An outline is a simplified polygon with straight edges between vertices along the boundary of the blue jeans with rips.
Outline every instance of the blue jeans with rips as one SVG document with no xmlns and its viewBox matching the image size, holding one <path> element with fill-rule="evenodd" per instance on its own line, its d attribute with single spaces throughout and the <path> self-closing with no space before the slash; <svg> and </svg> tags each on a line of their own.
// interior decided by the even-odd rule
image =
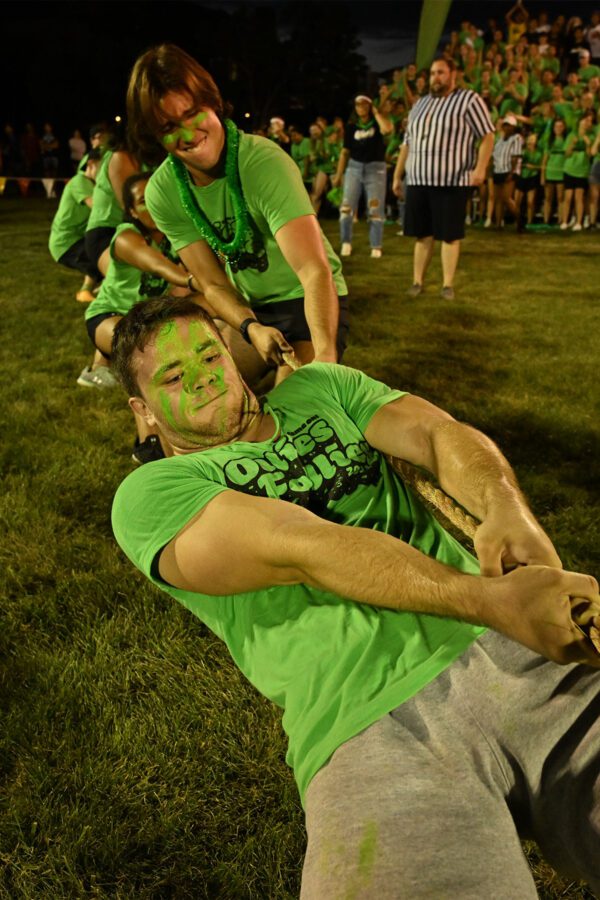
<svg viewBox="0 0 600 900">
<path fill-rule="evenodd" d="M 377 161 L 363 164 L 350 159 L 345 172 L 343 188 L 343 198 L 340 207 L 340 237 L 342 243 L 352 243 L 353 219 L 357 209 L 363 187 L 366 195 L 369 226 L 369 239 L 371 248 L 382 248 L 386 187 L 386 166 L 384 161 Z"/>
</svg>

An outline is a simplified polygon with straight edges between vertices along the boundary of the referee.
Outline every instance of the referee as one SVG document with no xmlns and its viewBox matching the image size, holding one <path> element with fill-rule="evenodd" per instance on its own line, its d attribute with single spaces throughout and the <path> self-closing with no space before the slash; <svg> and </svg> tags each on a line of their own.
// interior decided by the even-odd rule
<svg viewBox="0 0 600 900">
<path fill-rule="evenodd" d="M 474 91 L 456 88 L 456 65 L 451 59 L 435 59 L 430 68 L 430 93 L 418 100 L 410 112 L 407 130 L 394 172 L 393 191 L 399 197 L 403 196 L 402 179 L 406 175 L 404 234 L 416 237 L 413 268 L 414 274 L 412 287 L 408 291 L 408 296 L 417 297 L 423 290 L 424 277 L 432 255 L 435 240 L 442 240 L 441 257 L 443 276 L 442 298 L 454 300 L 453 280 L 460 252 L 460 242 L 463 238 L 466 204 L 471 189 L 483 183 L 494 142 L 494 129 L 485 103 Z M 477 153 L 474 145 L 480 139 Z"/>
</svg>

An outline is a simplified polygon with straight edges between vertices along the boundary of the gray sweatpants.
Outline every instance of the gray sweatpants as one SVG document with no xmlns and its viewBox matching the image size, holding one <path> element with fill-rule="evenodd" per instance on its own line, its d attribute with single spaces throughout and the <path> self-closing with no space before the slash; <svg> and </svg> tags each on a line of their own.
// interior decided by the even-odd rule
<svg viewBox="0 0 600 900">
<path fill-rule="evenodd" d="M 307 848 L 300 900 L 527 900 L 538 895 L 518 836 L 535 838 L 548 861 L 560 872 L 587 881 L 592 889 L 600 893 L 600 672 L 584 666 L 559 667 L 493 632 L 488 632 L 420 693 L 341 746 L 310 783 L 306 797 Z"/>
</svg>

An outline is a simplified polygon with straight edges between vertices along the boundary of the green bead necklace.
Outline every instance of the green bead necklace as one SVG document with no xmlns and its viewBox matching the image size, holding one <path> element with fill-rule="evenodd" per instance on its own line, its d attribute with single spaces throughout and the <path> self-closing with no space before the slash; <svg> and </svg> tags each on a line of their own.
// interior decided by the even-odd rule
<svg viewBox="0 0 600 900">
<path fill-rule="evenodd" d="M 222 261 L 232 264 L 237 263 L 252 232 L 248 210 L 242 191 L 238 167 L 238 155 L 240 134 L 234 123 L 227 119 L 224 123 L 226 138 L 225 178 L 235 217 L 235 229 L 233 239 L 228 242 L 222 240 L 215 231 L 211 223 L 199 205 L 192 189 L 192 181 L 189 173 L 183 162 L 172 154 L 167 159 L 176 180 L 179 197 L 186 212 L 203 238 Z"/>
</svg>

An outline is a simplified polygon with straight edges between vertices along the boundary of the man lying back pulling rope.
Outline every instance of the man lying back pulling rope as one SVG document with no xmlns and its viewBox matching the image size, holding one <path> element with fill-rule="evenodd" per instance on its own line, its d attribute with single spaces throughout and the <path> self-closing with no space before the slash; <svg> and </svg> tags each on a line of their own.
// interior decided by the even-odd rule
<svg viewBox="0 0 600 900">
<path fill-rule="evenodd" d="M 112 525 L 121 548 L 150 580 L 186 606 L 225 641 L 237 665 L 258 690 L 283 709 L 283 724 L 289 739 L 287 761 L 293 768 L 306 814 L 308 845 L 302 880 L 302 900 L 337 897 L 537 897 L 533 879 L 521 849 L 520 836 L 533 836 L 555 868 L 600 887 L 600 657 L 572 620 L 570 597 L 591 609 L 593 628 L 600 626 L 600 598 L 594 577 L 562 570 L 555 549 L 529 509 L 506 460 L 489 439 L 421 398 L 399 392 L 344 366 L 314 362 L 294 372 L 259 403 L 243 382 L 210 319 L 191 301 L 150 300 L 132 310 L 116 328 L 112 362 L 137 412 L 162 429 L 176 456 L 146 465 L 126 478 L 115 496 Z M 443 489 L 481 521 L 474 538 L 477 560 L 447 533 L 387 462 L 388 454 L 432 472 Z"/>
</svg>

